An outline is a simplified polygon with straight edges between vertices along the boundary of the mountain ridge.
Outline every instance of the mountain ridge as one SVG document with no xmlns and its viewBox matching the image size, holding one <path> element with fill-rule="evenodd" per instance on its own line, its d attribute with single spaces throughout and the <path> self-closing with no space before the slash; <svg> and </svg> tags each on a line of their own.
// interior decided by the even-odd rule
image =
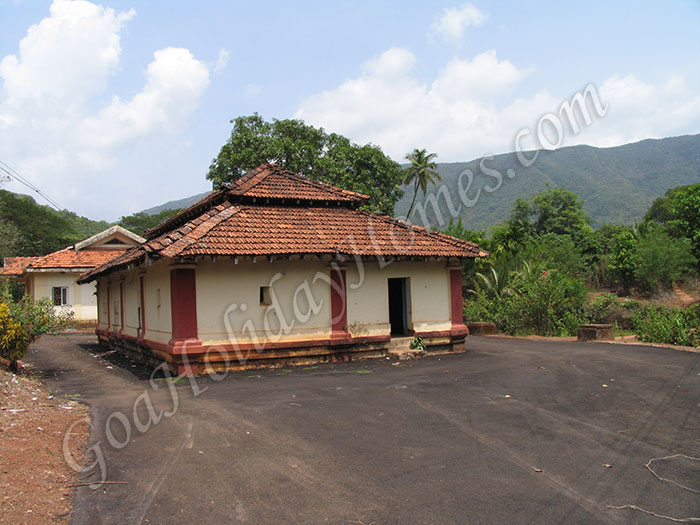
<svg viewBox="0 0 700 525">
<path fill-rule="evenodd" d="M 425 222 L 419 211 L 412 213 L 411 221 L 418 224 L 438 228 L 446 226 L 450 219 L 462 218 L 465 227 L 475 230 L 485 230 L 507 219 L 516 199 L 531 197 L 550 186 L 567 188 L 580 196 L 595 226 L 606 224 L 631 224 L 642 217 L 655 198 L 662 196 L 668 189 L 676 186 L 700 182 L 700 134 L 644 140 L 619 146 L 601 147 L 586 145 L 567 146 L 553 151 L 537 150 L 537 158 L 531 166 L 525 167 L 519 161 L 515 152 L 479 158 L 466 162 L 438 163 L 437 168 L 444 178 L 437 187 L 431 186 L 427 193 L 439 202 L 439 215 L 420 193 L 416 204 L 426 207 Z M 187 207 L 203 197 L 203 193 L 143 210 L 146 214 L 154 214 L 163 210 Z M 395 205 L 394 216 L 404 219 L 412 197 L 412 188 L 407 187 L 404 196 Z M 459 176 L 470 169 L 473 180 L 469 186 L 469 174 L 462 175 L 462 193 L 459 187 Z M 452 209 L 460 212 L 453 215 L 445 198 L 446 193 L 450 196 Z M 522 152 L 529 160 L 536 151 Z M 497 175 L 485 170 L 495 170 L 500 176 L 500 183 Z M 510 178 L 508 170 L 513 170 Z"/>
</svg>

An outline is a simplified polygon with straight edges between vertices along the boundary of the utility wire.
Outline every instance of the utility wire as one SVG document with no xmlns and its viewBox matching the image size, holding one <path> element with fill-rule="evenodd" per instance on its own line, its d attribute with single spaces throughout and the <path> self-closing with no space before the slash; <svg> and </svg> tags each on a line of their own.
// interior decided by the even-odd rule
<svg viewBox="0 0 700 525">
<path fill-rule="evenodd" d="M 12 178 L 16 180 L 39 195 L 51 205 L 59 211 L 65 209 L 29 181 L 23 177 L 15 170 L 2 160 L 0 160 L 0 169 Z"/>
</svg>

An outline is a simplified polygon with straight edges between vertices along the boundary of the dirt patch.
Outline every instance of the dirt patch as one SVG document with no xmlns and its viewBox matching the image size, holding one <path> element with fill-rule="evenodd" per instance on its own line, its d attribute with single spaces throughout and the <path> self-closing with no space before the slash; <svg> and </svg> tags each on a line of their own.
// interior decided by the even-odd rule
<svg viewBox="0 0 700 525">
<path fill-rule="evenodd" d="M 68 523 L 75 489 L 68 485 L 78 482 L 77 473 L 69 466 L 64 458 L 64 435 L 71 430 L 68 442 L 74 461 L 81 465 L 89 431 L 89 409 L 73 400 L 64 398 L 54 397 L 38 379 L 23 375 L 15 375 L 0 368 L 0 523 Z"/>
</svg>

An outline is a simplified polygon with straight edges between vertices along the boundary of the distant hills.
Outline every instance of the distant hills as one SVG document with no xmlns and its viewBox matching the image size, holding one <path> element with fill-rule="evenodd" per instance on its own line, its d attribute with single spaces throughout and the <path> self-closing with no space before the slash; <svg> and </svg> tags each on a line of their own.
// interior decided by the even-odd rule
<svg viewBox="0 0 700 525">
<path fill-rule="evenodd" d="M 661 196 L 671 187 L 700 182 L 700 134 L 661 139 L 651 139 L 616 147 L 602 148 L 587 146 L 571 146 L 552 151 L 540 150 L 535 162 L 529 167 L 522 167 L 515 153 L 501 154 L 489 159 L 476 159 L 468 162 L 438 163 L 438 170 L 443 176 L 439 207 L 444 223 L 440 225 L 432 205 L 428 205 L 426 215 L 431 226 L 443 227 L 451 217 L 444 195 L 449 194 L 454 209 L 459 209 L 459 215 L 468 229 L 484 230 L 507 219 L 516 199 L 530 197 L 545 189 L 547 185 L 567 188 L 579 195 L 595 226 L 606 224 L 631 224 L 642 217 L 655 198 Z M 187 207 L 203 197 L 204 193 L 144 210 L 148 214 L 155 214 L 167 209 L 174 209 Z M 404 218 L 410 204 L 413 189 L 407 188 L 404 197 L 396 204 L 395 217 Z M 459 188 L 459 176 L 466 168 L 473 173 L 473 183 L 468 187 L 468 174 L 462 175 L 462 186 L 466 194 L 462 200 Z M 498 176 L 488 169 L 499 172 L 502 183 L 494 191 L 485 191 L 498 186 Z M 413 213 L 412 222 L 421 224 L 420 215 Z M 463 203 L 474 199 L 480 189 L 479 197 L 470 207 Z M 430 187 L 428 194 L 436 195 L 439 187 Z M 525 152 L 526 158 L 531 158 L 535 152 Z M 420 193 L 417 201 L 424 201 Z M 482 162 L 486 170 L 479 169 Z"/>
<path fill-rule="evenodd" d="M 488 192 L 485 187 L 492 189 L 498 186 L 498 175 L 492 172 L 483 173 L 480 167 L 481 159 L 466 162 L 438 164 L 439 171 L 443 176 L 442 184 L 446 189 L 439 198 L 439 208 L 444 220 L 449 220 L 450 214 L 444 195 L 449 194 L 454 208 L 461 204 L 458 215 L 468 229 L 483 230 L 507 219 L 516 199 L 530 197 L 545 189 L 547 185 L 566 188 L 578 194 L 596 227 L 605 224 L 630 224 L 642 218 L 654 199 L 662 195 L 672 187 L 700 182 L 700 134 L 639 142 L 611 148 L 576 146 L 550 151 L 541 150 L 535 162 L 529 167 L 523 167 L 514 153 L 498 155 L 483 161 L 484 167 L 499 172 L 502 182 L 497 190 Z M 460 173 L 467 168 L 474 174 L 472 184 L 461 199 L 458 185 Z M 394 215 L 404 219 L 412 196 L 411 188 L 397 204 Z M 427 205 L 427 216 L 432 226 L 439 226 L 432 205 Z M 462 189 L 468 188 L 469 178 L 467 173 L 462 178 Z M 475 198 L 480 189 L 479 198 L 469 207 L 463 203 Z M 436 195 L 439 187 L 430 187 L 428 194 Z M 418 214 L 413 213 L 412 222 L 421 224 Z M 531 158 L 534 152 L 525 152 L 526 157 Z M 423 199 L 419 193 L 418 201 Z"/>
<path fill-rule="evenodd" d="M 144 213 L 148 215 L 156 215 L 166 210 L 174 210 L 188 207 L 210 193 L 209 192 L 198 194 L 193 196 L 177 200 L 169 201 L 163 204 L 144 210 L 139 213 Z"/>
<path fill-rule="evenodd" d="M 7 244 L 8 239 L 0 239 L 0 257 L 19 255 L 24 256 L 34 256 L 43 255 L 58 250 L 87 238 L 109 227 L 109 223 L 105 221 L 94 221 L 66 210 L 58 211 L 48 206 L 37 204 L 32 197 L 0 189 L 0 235 L 15 237 L 17 241 Z"/>
</svg>

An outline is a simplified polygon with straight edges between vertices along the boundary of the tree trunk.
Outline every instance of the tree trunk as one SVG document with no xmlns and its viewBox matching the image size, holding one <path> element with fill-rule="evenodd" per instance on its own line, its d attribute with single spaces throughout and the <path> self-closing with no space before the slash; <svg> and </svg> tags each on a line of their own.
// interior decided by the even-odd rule
<svg viewBox="0 0 700 525">
<path fill-rule="evenodd" d="M 417 179 L 416 178 L 416 183 L 414 183 L 414 196 L 413 196 L 409 210 L 406 216 L 406 220 L 410 222 L 409 218 L 411 213 L 414 206 L 417 195 L 418 187 Z"/>
</svg>

